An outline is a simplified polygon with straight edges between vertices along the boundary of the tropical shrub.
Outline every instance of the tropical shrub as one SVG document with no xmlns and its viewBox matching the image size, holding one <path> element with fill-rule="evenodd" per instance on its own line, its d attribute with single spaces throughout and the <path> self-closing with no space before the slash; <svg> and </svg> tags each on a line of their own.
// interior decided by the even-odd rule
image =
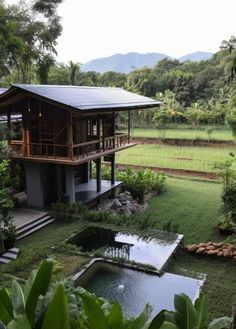
<svg viewBox="0 0 236 329">
<path fill-rule="evenodd" d="M 59 221 L 68 222 L 72 222 L 81 219 L 84 214 L 88 211 L 86 207 L 82 203 L 78 202 L 71 204 L 72 205 L 62 203 L 60 202 L 56 202 L 51 205 L 51 210 L 55 219 Z"/>
<path fill-rule="evenodd" d="M 230 212 L 233 220 L 236 220 L 236 181 L 229 183 L 228 186 L 223 189 L 223 192 L 221 197 L 223 202 L 222 211 L 222 213 L 226 214 Z"/>
<path fill-rule="evenodd" d="M 164 185 L 166 177 L 164 173 L 156 173 L 149 169 L 140 169 L 136 171 L 131 169 L 132 168 L 128 168 L 123 171 L 117 172 L 117 179 L 123 181 L 123 189 L 128 191 L 131 193 L 132 197 L 136 199 L 140 202 L 144 201 L 145 194 L 149 192 L 154 191 L 158 194 L 162 192 L 164 188 Z"/>
</svg>

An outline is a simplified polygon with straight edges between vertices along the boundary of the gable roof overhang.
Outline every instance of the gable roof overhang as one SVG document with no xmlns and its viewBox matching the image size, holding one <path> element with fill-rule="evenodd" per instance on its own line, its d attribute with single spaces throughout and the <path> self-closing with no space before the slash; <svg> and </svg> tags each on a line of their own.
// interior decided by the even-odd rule
<svg viewBox="0 0 236 329">
<path fill-rule="evenodd" d="M 123 88 L 101 87 L 64 86 L 52 85 L 38 85 L 14 84 L 6 91 L 0 94 L 0 108 L 13 104 L 17 101 L 27 96 L 55 105 L 55 106 L 81 114 L 89 114 L 107 111 L 112 112 L 125 110 L 146 108 L 159 106 L 161 102 L 121 89 Z"/>
</svg>

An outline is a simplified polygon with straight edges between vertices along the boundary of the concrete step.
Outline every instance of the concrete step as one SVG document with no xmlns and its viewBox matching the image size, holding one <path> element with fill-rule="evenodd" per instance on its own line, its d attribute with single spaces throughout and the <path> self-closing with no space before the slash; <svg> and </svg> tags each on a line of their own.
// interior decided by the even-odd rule
<svg viewBox="0 0 236 329">
<path fill-rule="evenodd" d="M 13 254 L 17 254 L 18 256 L 19 252 L 19 248 L 14 247 L 8 250 L 8 252 L 11 252 Z"/>
<path fill-rule="evenodd" d="M 5 253 L 1 256 L 4 258 L 12 260 L 17 258 L 18 255 L 10 252 L 9 251 Z"/>
<path fill-rule="evenodd" d="M 33 219 L 28 221 L 21 225 L 17 227 L 17 231 L 18 231 L 24 228 L 25 227 L 26 227 L 36 222 L 37 222 L 42 219 L 46 216 L 48 216 L 48 214 L 46 213 L 41 213 L 43 214 L 38 217 L 36 217 Z"/>
<path fill-rule="evenodd" d="M 56 220 L 49 217 L 50 219 L 47 220 L 40 223 L 42 224 L 38 225 L 34 225 L 33 228 L 29 229 L 30 230 L 25 230 L 24 232 L 19 234 L 18 236 L 17 234 L 17 240 L 19 240 L 33 233 L 46 226 L 55 221 Z"/>
<path fill-rule="evenodd" d="M 11 262 L 11 259 L 8 259 L 1 256 L 0 259 L 0 264 L 7 264 Z"/>
<path fill-rule="evenodd" d="M 27 231 L 35 227 L 40 225 L 42 223 L 50 219 L 51 218 L 48 214 L 44 214 L 46 215 L 42 216 L 39 218 L 35 220 L 31 221 L 26 224 L 24 224 L 24 225 L 17 228 L 17 236 L 22 234 Z"/>
</svg>

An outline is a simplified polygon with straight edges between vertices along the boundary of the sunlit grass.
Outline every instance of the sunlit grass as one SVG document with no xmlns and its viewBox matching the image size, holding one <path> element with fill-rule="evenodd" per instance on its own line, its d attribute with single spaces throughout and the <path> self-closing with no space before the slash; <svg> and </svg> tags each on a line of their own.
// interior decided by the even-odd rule
<svg viewBox="0 0 236 329">
<path fill-rule="evenodd" d="M 131 165 L 138 165 L 158 167 L 176 169 L 193 170 L 204 171 L 213 171 L 213 167 L 216 161 L 224 161 L 228 157 L 230 152 L 235 152 L 236 148 L 232 146 L 233 147 L 223 147 L 221 148 L 205 147 L 177 146 L 164 145 L 156 144 L 146 144 L 144 145 L 138 145 L 129 149 L 117 153 L 117 163 L 121 163 Z"/>
<path fill-rule="evenodd" d="M 165 133 L 165 138 L 176 139 L 202 140 L 208 140 L 208 136 L 206 130 L 206 128 L 196 130 L 183 128 L 179 127 L 181 128 L 171 129 L 167 129 Z M 135 137 L 156 138 L 160 138 L 160 131 L 157 130 L 159 129 L 153 129 L 149 128 L 145 129 L 141 128 L 136 128 L 132 130 L 132 136 Z M 232 140 L 232 136 L 231 131 L 226 129 L 221 129 L 223 130 L 213 130 L 213 132 L 211 138 L 214 140 L 225 140 L 227 141 Z"/>
</svg>

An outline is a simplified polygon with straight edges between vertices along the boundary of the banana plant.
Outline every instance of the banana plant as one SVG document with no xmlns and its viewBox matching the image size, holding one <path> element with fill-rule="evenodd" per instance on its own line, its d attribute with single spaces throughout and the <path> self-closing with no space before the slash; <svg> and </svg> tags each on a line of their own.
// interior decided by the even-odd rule
<svg viewBox="0 0 236 329">
<path fill-rule="evenodd" d="M 188 296 L 184 294 L 176 295 L 175 294 L 174 303 L 175 310 L 172 312 L 164 310 L 157 314 L 151 323 L 148 329 L 229 329 L 232 322 L 232 318 L 225 317 L 214 319 L 208 326 L 207 321 L 207 317 L 206 298 L 204 294 L 201 294 L 194 304 L 192 302 Z"/>
<path fill-rule="evenodd" d="M 45 260 L 41 264 L 38 270 L 33 270 L 23 289 L 20 284 L 15 280 L 13 280 L 12 285 L 11 293 L 6 289 L 0 289 L 0 320 L 2 321 L 2 325 L 4 325 L 11 329 L 16 328 L 22 328 L 27 329 L 35 326 L 36 320 L 36 309 L 40 296 L 45 296 L 49 289 L 51 281 L 53 270 L 53 261 Z M 20 327 L 20 323 L 23 323 L 24 321 L 25 325 Z"/>
</svg>

